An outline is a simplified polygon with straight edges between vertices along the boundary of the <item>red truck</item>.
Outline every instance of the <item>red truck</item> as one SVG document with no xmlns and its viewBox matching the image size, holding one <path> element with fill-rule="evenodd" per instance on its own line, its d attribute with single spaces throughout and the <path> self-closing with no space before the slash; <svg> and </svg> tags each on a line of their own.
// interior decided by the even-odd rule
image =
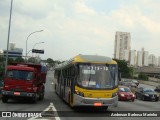
<svg viewBox="0 0 160 120">
<path fill-rule="evenodd" d="M 44 97 L 45 86 L 46 78 L 47 71 L 45 67 L 40 64 L 29 64 L 25 63 L 23 64 L 13 63 L 13 64 L 8 66 L 7 68 L 7 72 L 4 78 L 4 84 L 2 90 L 2 102 L 4 103 L 8 102 L 8 99 L 12 98 L 21 97 L 25 97 L 31 99 L 34 103 L 38 100 L 42 100 Z"/>
</svg>

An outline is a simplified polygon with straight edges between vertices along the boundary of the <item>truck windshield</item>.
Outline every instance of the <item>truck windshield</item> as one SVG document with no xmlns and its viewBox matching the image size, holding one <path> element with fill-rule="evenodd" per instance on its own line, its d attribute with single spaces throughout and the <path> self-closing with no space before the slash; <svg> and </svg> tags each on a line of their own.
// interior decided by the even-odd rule
<svg viewBox="0 0 160 120">
<path fill-rule="evenodd" d="M 29 71 L 15 70 L 11 70 L 7 71 L 7 77 L 9 78 L 21 80 L 32 80 L 33 78 L 33 72 Z"/>
<path fill-rule="evenodd" d="M 83 87 L 93 88 L 100 89 L 113 88 L 113 87 L 118 85 L 118 74 L 117 65 L 97 65 L 91 64 L 93 65 L 79 65 L 79 76 L 77 80 L 77 84 Z"/>
</svg>

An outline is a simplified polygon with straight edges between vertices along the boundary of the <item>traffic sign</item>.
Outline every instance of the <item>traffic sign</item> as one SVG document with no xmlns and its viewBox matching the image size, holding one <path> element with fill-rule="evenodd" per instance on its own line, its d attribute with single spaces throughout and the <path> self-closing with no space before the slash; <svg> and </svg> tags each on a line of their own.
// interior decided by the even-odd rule
<svg viewBox="0 0 160 120">
<path fill-rule="evenodd" d="M 37 53 L 44 54 L 44 50 L 32 49 L 32 53 Z"/>
</svg>

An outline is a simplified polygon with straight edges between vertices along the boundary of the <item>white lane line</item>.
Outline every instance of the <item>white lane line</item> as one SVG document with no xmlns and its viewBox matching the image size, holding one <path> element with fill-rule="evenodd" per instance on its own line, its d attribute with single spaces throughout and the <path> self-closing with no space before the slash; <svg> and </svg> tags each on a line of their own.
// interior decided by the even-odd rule
<svg viewBox="0 0 160 120">
<path fill-rule="evenodd" d="M 43 111 L 43 112 L 52 111 L 54 112 L 54 116 L 56 117 L 53 117 L 57 120 L 60 120 L 60 116 L 59 118 L 58 113 L 56 109 L 57 108 L 55 108 L 53 103 L 49 103 L 51 104 L 44 110 Z M 27 120 L 36 120 L 37 119 L 38 120 L 39 117 L 37 116 L 35 117 L 33 117 Z M 44 119 L 43 117 L 39 119 L 47 120 L 51 118 L 49 117 L 48 119 Z"/>
</svg>

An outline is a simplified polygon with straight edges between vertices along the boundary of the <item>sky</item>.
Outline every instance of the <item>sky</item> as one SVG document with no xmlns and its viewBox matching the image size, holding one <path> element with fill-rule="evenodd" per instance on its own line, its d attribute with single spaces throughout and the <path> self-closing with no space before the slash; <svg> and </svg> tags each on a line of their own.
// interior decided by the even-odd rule
<svg viewBox="0 0 160 120">
<path fill-rule="evenodd" d="M 126 32 L 130 32 L 131 36 L 131 49 L 140 50 L 142 47 L 151 54 L 155 54 L 157 57 L 160 56 L 160 6 L 160 0 L 13 0 L 12 18 L 11 21 L 10 37 L 9 41 L 15 43 L 17 48 L 23 48 L 23 56 L 26 52 L 26 40 L 27 42 L 27 52 L 33 48 L 38 49 L 44 49 L 44 54 L 39 54 L 42 59 L 52 58 L 54 60 L 67 60 L 79 54 L 92 55 L 98 55 L 107 56 L 113 58 L 114 46 L 115 35 L 116 31 Z M 7 49 L 8 28 L 9 24 L 9 19 L 11 0 L 0 0 L 0 49 Z M 40 30 L 44 30 L 41 32 L 37 32 L 31 35 L 31 33 Z M 40 42 L 44 42 L 45 43 L 35 44 Z M 28 54 L 31 56 L 31 53 Z"/>
</svg>

